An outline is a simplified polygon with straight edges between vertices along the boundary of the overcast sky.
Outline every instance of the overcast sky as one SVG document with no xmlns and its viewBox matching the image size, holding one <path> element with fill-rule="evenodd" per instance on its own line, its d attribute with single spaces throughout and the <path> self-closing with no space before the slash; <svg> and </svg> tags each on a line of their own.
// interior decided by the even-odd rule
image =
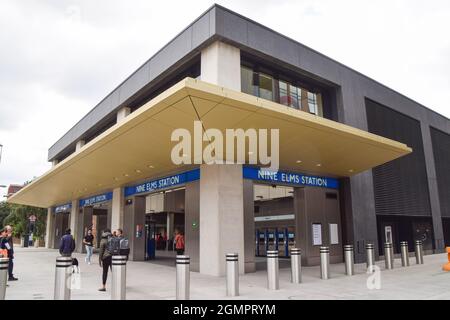
<svg viewBox="0 0 450 320">
<path fill-rule="evenodd" d="M 24 182 L 47 171 L 50 167 L 47 161 L 48 148 L 121 82 L 184 28 L 214 3 L 210 1 L 90 0 L 73 1 L 57 0 L 0 0 L 0 144 L 4 144 L 0 167 L 0 185 Z M 450 118 L 450 1 L 446 0 L 297 0 L 255 1 L 231 0 L 218 3 L 311 47 L 375 79 Z M 0 196 L 6 191 L 0 188 Z"/>
</svg>

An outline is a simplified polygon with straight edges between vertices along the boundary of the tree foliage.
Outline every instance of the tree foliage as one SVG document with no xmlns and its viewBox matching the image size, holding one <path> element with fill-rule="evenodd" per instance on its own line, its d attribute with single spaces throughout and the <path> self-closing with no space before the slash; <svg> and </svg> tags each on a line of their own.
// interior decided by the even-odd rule
<svg viewBox="0 0 450 320">
<path fill-rule="evenodd" d="M 3 219 L 3 226 L 8 225 L 13 226 L 13 233 L 15 237 L 20 237 L 24 234 L 28 233 L 29 229 L 29 217 L 34 214 L 37 218 L 33 235 L 37 238 L 41 239 L 44 236 L 46 227 L 46 220 L 47 210 L 43 208 L 38 208 L 29 206 L 13 204 L 9 204 L 3 201 L 0 205 L 0 214 L 2 214 L 3 210 L 10 213 Z"/>
</svg>

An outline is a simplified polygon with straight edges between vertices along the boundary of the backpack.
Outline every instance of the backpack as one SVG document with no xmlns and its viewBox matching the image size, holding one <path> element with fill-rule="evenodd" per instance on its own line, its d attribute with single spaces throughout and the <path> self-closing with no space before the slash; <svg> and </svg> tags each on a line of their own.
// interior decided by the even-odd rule
<svg viewBox="0 0 450 320">
<path fill-rule="evenodd" d="M 128 256 L 130 251 L 129 244 L 129 240 L 126 238 L 122 238 L 121 240 L 120 238 L 119 249 L 119 254 L 122 255 L 126 255 Z"/>
<path fill-rule="evenodd" d="M 109 251 L 111 255 L 120 255 L 120 239 L 116 237 L 109 237 L 107 246 L 107 250 Z"/>
</svg>

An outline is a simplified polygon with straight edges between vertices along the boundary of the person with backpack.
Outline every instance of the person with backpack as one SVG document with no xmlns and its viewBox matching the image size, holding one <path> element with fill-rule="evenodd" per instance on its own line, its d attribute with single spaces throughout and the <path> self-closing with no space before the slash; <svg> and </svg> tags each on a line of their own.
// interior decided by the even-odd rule
<svg viewBox="0 0 450 320">
<path fill-rule="evenodd" d="M 70 257 L 74 251 L 76 246 L 75 241 L 72 235 L 71 234 L 71 229 L 69 228 L 70 229 L 66 229 L 64 236 L 61 238 L 60 243 L 59 251 L 61 255 L 61 256 Z"/>
<path fill-rule="evenodd" d="M 178 232 L 175 237 L 174 242 L 175 240 L 175 248 L 178 256 L 179 255 L 183 255 L 185 247 L 185 244 L 183 232 Z"/>
<path fill-rule="evenodd" d="M 115 232 L 116 236 L 114 236 L 109 240 L 110 251 L 113 256 L 116 255 L 124 255 L 128 257 L 130 251 L 129 247 L 129 243 L 128 239 L 124 237 L 122 229 L 117 229 Z"/>
<path fill-rule="evenodd" d="M 106 285 L 108 273 L 108 269 L 112 269 L 112 263 L 111 242 L 113 238 L 110 230 L 106 229 L 102 234 L 100 243 L 99 254 L 99 266 L 103 269 L 102 278 L 102 287 L 98 290 L 104 292 L 106 291 Z"/>
</svg>

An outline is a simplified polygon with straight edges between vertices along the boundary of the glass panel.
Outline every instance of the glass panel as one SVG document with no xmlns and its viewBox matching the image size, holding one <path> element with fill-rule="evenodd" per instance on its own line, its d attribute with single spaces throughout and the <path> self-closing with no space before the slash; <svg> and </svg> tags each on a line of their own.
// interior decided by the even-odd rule
<svg viewBox="0 0 450 320">
<path fill-rule="evenodd" d="M 279 82 L 279 88 L 280 104 L 282 104 L 288 106 L 290 106 L 289 105 L 288 86 L 286 82 L 280 81 Z"/>
<path fill-rule="evenodd" d="M 317 115 L 317 98 L 315 93 L 309 92 L 308 93 L 308 100 L 309 112 Z"/>
<path fill-rule="evenodd" d="M 273 101 L 273 78 L 267 75 L 259 73 L 259 96 L 264 99 L 271 100 Z"/>
<path fill-rule="evenodd" d="M 294 86 L 290 85 L 290 101 L 289 106 L 295 108 L 295 109 L 299 109 L 299 94 L 298 92 L 300 89 Z"/>
<path fill-rule="evenodd" d="M 257 75 L 257 73 L 255 73 L 250 69 L 245 67 L 241 67 L 241 90 L 242 92 L 256 96 L 258 96 Z"/>
</svg>

